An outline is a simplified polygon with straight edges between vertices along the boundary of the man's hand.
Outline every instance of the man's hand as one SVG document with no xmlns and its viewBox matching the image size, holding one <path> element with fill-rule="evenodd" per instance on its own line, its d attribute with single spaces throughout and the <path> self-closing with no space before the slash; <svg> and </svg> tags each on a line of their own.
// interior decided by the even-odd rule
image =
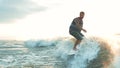
<svg viewBox="0 0 120 68">
<path fill-rule="evenodd" d="M 81 29 L 84 30 L 82 31 L 86 33 L 87 31 L 85 29 Z"/>
</svg>

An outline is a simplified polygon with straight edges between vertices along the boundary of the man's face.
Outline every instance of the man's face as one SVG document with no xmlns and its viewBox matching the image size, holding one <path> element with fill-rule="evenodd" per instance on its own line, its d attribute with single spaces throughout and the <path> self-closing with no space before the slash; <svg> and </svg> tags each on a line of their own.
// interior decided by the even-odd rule
<svg viewBox="0 0 120 68">
<path fill-rule="evenodd" d="M 84 18 L 84 14 L 82 13 L 80 13 L 80 18 Z"/>
</svg>

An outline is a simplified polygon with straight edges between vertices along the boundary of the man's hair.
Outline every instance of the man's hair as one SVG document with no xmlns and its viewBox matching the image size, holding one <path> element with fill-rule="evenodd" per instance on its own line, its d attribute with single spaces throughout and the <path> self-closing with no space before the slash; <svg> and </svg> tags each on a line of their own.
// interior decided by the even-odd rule
<svg viewBox="0 0 120 68">
<path fill-rule="evenodd" d="M 86 14 L 82 11 L 81 10 L 80 14 L 83 13 L 81 14 Z"/>
</svg>

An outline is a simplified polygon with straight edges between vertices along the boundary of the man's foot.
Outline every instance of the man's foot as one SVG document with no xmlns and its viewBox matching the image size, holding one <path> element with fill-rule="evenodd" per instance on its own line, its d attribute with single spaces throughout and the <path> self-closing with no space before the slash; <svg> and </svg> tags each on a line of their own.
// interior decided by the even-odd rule
<svg viewBox="0 0 120 68">
<path fill-rule="evenodd" d="M 75 46 L 73 49 L 73 50 L 77 51 L 78 50 Z"/>
</svg>

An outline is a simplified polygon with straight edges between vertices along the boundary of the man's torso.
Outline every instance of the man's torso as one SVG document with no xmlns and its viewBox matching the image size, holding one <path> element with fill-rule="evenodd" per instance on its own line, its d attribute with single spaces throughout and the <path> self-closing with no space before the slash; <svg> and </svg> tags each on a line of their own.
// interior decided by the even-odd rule
<svg viewBox="0 0 120 68">
<path fill-rule="evenodd" d="M 70 31 L 81 31 L 76 25 L 76 23 L 79 23 L 80 27 L 83 27 L 83 23 L 82 18 L 81 20 L 78 16 L 77 18 L 73 18 L 75 19 L 73 20 L 71 25 L 70 26 Z"/>
</svg>

